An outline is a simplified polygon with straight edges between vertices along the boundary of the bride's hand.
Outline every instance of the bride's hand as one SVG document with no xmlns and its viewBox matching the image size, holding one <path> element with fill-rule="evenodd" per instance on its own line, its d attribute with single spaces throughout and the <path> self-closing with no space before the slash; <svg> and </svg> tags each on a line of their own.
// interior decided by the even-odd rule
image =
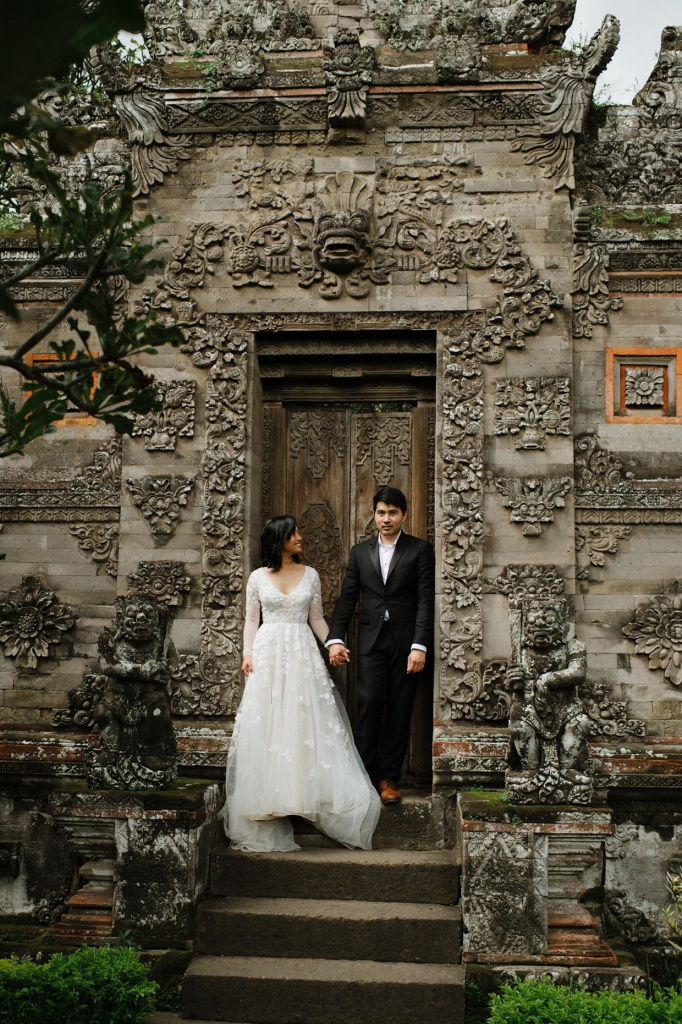
<svg viewBox="0 0 682 1024">
<path fill-rule="evenodd" d="M 252 657 L 249 655 L 245 655 L 241 666 L 241 670 L 245 677 L 248 677 L 253 670 L 253 666 Z"/>
</svg>

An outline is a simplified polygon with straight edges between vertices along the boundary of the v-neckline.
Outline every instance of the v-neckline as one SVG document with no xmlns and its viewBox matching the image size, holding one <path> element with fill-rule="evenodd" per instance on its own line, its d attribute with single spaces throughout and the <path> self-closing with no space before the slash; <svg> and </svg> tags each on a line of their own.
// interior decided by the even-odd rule
<svg viewBox="0 0 682 1024">
<path fill-rule="evenodd" d="M 298 588 L 302 583 L 305 577 L 307 569 L 307 566 L 304 566 L 304 571 L 299 581 L 296 585 L 290 592 L 286 593 L 282 592 L 279 587 L 275 585 L 271 578 L 271 574 L 265 570 L 267 580 L 269 581 L 271 585 L 281 596 L 286 597 L 291 596 Z"/>
</svg>

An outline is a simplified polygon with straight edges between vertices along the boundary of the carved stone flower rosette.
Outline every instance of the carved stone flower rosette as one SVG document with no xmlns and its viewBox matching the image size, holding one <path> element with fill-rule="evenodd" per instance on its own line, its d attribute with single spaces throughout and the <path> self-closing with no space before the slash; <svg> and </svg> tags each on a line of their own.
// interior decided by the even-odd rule
<svg viewBox="0 0 682 1024">
<path fill-rule="evenodd" d="M 663 669 L 665 678 L 675 686 L 682 686 L 682 595 L 678 581 L 663 595 L 656 597 L 650 605 L 636 609 L 635 619 L 623 628 L 623 634 L 635 642 L 636 653 L 647 656 L 649 660 L 649 670 Z"/>
<path fill-rule="evenodd" d="M 69 606 L 58 603 L 55 593 L 46 589 L 41 579 L 35 576 L 25 576 L 20 587 L 9 591 L 3 602 L 3 620 L 0 624 L 0 643 L 4 644 L 4 653 L 6 658 L 16 658 L 17 667 L 34 672 L 38 666 L 38 660 L 50 657 L 52 647 L 60 642 L 63 634 L 75 625 L 77 617 Z"/>
</svg>

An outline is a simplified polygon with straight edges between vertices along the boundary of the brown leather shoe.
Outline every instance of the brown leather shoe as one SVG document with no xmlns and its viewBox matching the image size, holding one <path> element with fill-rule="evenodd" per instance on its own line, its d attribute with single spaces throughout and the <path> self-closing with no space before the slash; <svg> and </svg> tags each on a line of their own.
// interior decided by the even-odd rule
<svg viewBox="0 0 682 1024">
<path fill-rule="evenodd" d="M 395 785 L 395 784 L 386 780 L 383 780 L 379 782 L 378 790 L 383 804 L 387 805 L 399 803 L 402 799 L 402 795 Z"/>
</svg>

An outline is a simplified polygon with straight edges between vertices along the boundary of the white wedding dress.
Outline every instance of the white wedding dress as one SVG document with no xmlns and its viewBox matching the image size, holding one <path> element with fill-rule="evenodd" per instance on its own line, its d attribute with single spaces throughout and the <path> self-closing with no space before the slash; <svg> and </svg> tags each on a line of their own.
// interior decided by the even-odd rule
<svg viewBox="0 0 682 1024">
<path fill-rule="evenodd" d="M 233 849 L 264 852 L 298 850 L 288 815 L 299 815 L 309 820 L 330 837 L 351 848 L 371 849 L 371 840 L 382 805 L 355 748 L 345 708 L 328 672 L 312 631 L 323 643 L 329 631 L 323 616 L 319 575 L 310 567 L 305 567 L 303 578 L 289 595 L 282 594 L 264 568 L 252 572 L 247 583 L 244 654 L 252 653 L 253 671 L 248 677 L 237 716 L 228 755 L 226 775 L 226 802 L 221 813 Z"/>
</svg>

